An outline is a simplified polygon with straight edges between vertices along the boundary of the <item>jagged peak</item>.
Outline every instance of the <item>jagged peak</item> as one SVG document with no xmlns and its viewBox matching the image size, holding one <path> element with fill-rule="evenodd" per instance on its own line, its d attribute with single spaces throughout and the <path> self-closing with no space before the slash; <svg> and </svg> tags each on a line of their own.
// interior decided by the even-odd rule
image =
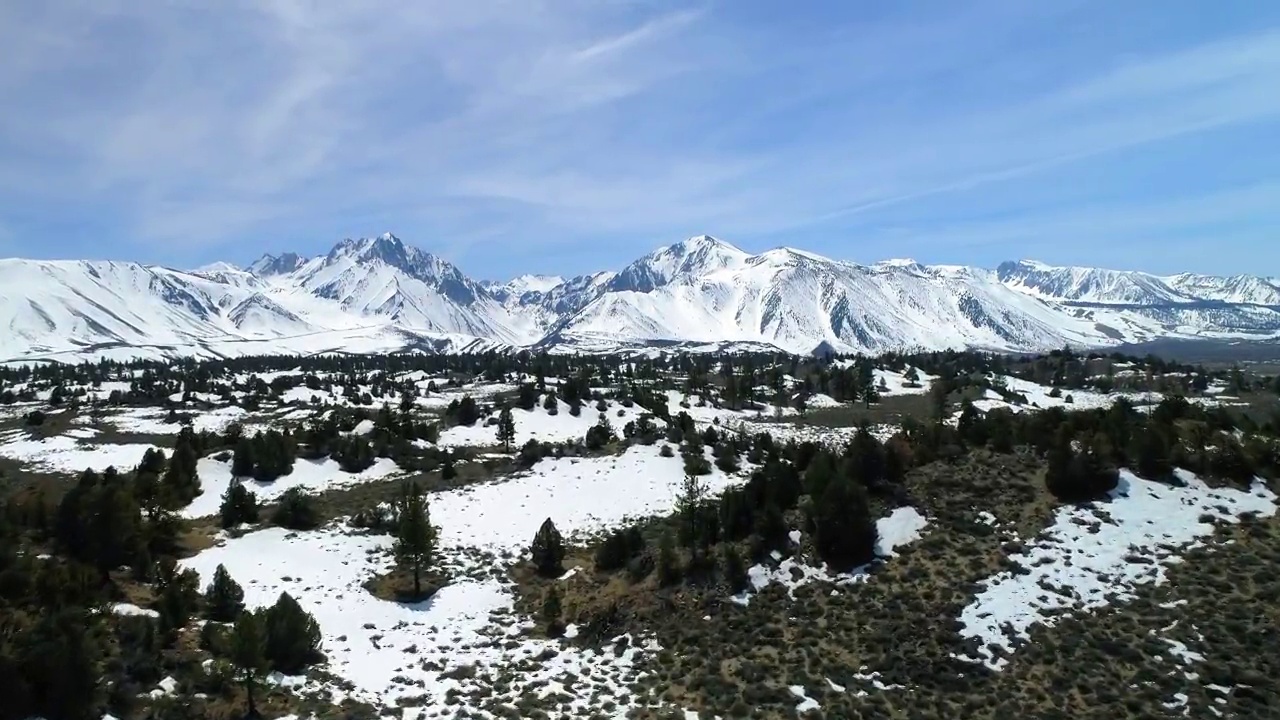
<svg viewBox="0 0 1280 720">
<path fill-rule="evenodd" d="M 267 253 L 250 265 L 247 269 L 251 274 L 262 277 L 291 273 L 306 261 L 294 252 L 287 252 L 279 255 Z"/>
</svg>

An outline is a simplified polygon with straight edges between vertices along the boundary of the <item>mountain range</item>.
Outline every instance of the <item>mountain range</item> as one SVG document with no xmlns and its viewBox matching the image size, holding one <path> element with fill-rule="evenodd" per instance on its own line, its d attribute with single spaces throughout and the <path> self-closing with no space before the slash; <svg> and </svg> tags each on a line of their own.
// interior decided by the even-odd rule
<svg viewBox="0 0 1280 720">
<path fill-rule="evenodd" d="M 1096 268 L 1051 266 L 1029 260 L 1006 262 L 993 269 L 890 260 L 866 266 L 781 247 L 753 255 L 717 238 L 700 236 L 657 249 L 620 269 L 569 278 L 526 275 L 504 282 L 473 280 L 452 264 L 387 234 L 372 238 L 342 240 L 324 255 L 268 254 L 244 269 L 224 262 L 189 271 L 118 261 L 0 260 L 0 361 L 44 359 L 72 361 L 102 357 L 208 357 L 281 353 L 498 350 L 524 347 L 559 352 L 610 352 L 657 348 L 864 352 L 911 348 L 969 348 L 1029 352 L 1068 345 L 1098 347 L 1168 338 L 1271 338 L 1280 336 L 1280 281 L 1256 276 L 1156 275 Z"/>
</svg>

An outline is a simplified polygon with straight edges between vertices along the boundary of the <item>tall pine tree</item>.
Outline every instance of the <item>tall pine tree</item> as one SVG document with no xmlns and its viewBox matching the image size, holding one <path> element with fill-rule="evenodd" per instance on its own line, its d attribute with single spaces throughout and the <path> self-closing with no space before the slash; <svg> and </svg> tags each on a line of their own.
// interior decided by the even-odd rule
<svg viewBox="0 0 1280 720">
<path fill-rule="evenodd" d="M 397 535 L 394 550 L 398 562 L 412 569 L 414 584 L 414 600 L 421 598 L 421 575 L 424 570 L 429 569 L 434 559 L 437 536 L 436 528 L 431 525 L 428 502 L 420 487 L 415 482 L 408 482 L 403 488 L 397 507 L 398 512 Z"/>
<path fill-rule="evenodd" d="M 509 451 L 512 444 L 515 440 L 516 432 L 514 417 L 510 407 L 504 406 L 499 415 L 497 423 L 497 439 L 503 446 L 505 451 Z"/>
<path fill-rule="evenodd" d="M 247 717 L 257 717 L 254 691 L 257 680 L 268 668 L 266 653 L 266 639 L 261 616 L 248 612 L 243 612 L 237 617 L 229 639 L 230 659 L 244 685 L 247 699 Z"/>
</svg>

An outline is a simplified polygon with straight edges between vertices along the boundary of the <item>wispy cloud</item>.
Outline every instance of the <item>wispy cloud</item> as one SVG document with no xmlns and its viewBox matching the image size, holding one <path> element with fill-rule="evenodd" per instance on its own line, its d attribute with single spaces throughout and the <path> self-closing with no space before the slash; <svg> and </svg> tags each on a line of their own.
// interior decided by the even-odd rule
<svg viewBox="0 0 1280 720">
<path fill-rule="evenodd" d="M 712 231 L 753 247 L 788 242 L 843 256 L 893 250 L 920 255 L 963 248 L 978 262 L 1018 254 L 1017 243 L 1073 227 L 1083 234 L 1139 240 L 1196 226 L 1187 208 L 1217 218 L 1247 197 L 1255 227 L 1280 225 L 1280 195 L 1272 182 L 1280 148 L 1247 142 L 1262 129 L 1280 130 L 1280 15 L 1260 6 L 1200 31 L 1190 9 L 1103 3 L 1097 0 L 1037 4 L 912 2 L 885 8 L 826 2 L 788 13 L 751 3 L 511 0 L 483 3 L 395 0 L 235 0 L 212 4 L 51 1 L 0 6 L 0 89 L 13 111 L 0 117 L 0 220 L 20 234 L 41 229 L 45 215 L 80 219 L 112 236 L 96 250 L 181 263 L 295 245 L 312 252 L 339 236 L 393 229 L 417 243 L 502 273 L 536 262 L 562 266 L 585 248 L 613 247 L 618 261 L 684 235 Z M 1188 146 L 1215 148 L 1178 165 Z M 29 252 L 80 252 L 54 242 Z"/>
</svg>

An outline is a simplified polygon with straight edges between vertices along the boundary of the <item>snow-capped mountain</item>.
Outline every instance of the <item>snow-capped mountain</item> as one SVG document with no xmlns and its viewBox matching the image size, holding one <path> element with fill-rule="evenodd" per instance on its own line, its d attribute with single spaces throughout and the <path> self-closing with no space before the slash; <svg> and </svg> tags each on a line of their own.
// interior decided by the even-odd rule
<svg viewBox="0 0 1280 720">
<path fill-rule="evenodd" d="M 244 269 L 223 262 L 188 271 L 118 262 L 0 260 L 0 359 L 80 359 L 102 356 L 209 356 L 269 353 L 447 351 L 533 347 L 561 351 L 603 352 L 656 346 L 690 348 L 776 348 L 795 353 L 827 348 L 845 352 L 877 352 L 889 349 L 966 347 L 1021 351 L 1074 345 L 1100 346 L 1170 337 L 1251 338 L 1280 336 L 1280 283 L 1257 276 L 1156 275 L 1107 269 L 1051 266 L 1028 260 L 1004 263 L 993 270 L 962 266 L 926 266 L 911 260 L 889 260 L 866 266 L 781 247 L 755 255 L 705 234 L 657 249 L 620 269 L 569 278 L 526 275 L 504 282 L 477 282 L 450 263 L 387 234 L 374 238 L 342 240 L 324 255 L 268 254 Z"/>
<path fill-rule="evenodd" d="M 490 291 L 501 300 L 506 301 L 512 298 L 518 299 L 530 293 L 546 293 L 566 283 L 565 277 L 547 275 L 525 274 L 512 279 L 506 282 L 482 281 L 481 285 Z"/>
</svg>

